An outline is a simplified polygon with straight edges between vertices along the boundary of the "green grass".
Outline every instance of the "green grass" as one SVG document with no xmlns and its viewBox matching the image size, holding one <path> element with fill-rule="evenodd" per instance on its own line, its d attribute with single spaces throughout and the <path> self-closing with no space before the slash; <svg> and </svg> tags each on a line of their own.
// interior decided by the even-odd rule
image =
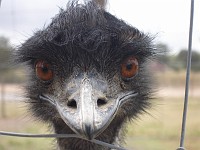
<svg viewBox="0 0 200 150">
<path fill-rule="evenodd" d="M 0 130 L 14 132 L 33 133 L 47 133 L 47 127 L 40 123 L 36 122 L 33 121 L 30 117 L 26 117 L 27 115 L 24 105 L 25 104 L 20 103 L 8 102 L 6 104 L 6 118 L 0 118 Z M 28 138 L 16 137 L 12 137 L 0 136 L 0 150 L 47 150 L 52 148 L 53 146 L 53 141 L 52 139 L 48 139 L 40 138 L 42 139 L 36 138 Z"/>
<path fill-rule="evenodd" d="M 127 143 L 127 147 L 130 149 L 139 150 L 164 150 L 177 149 L 179 145 L 180 136 L 181 128 L 181 124 L 183 104 L 182 99 L 177 98 L 169 99 L 164 99 L 162 105 L 157 106 L 156 112 L 152 113 L 151 112 L 152 116 L 148 115 L 141 117 L 143 119 L 131 124 L 128 128 L 128 135 L 126 139 Z M 191 150 L 195 150 L 200 149 L 200 143 L 199 145 L 200 137 L 200 120 L 198 117 L 200 114 L 200 98 L 192 98 L 189 102 L 187 125 L 185 144 L 186 149 Z"/>
<path fill-rule="evenodd" d="M 52 144 L 50 140 L 46 139 L 38 139 L 22 138 L 24 139 L 9 137 L 4 137 L 0 138 L 0 150 L 47 150 L 51 149 Z"/>
<path fill-rule="evenodd" d="M 167 150 L 174 149 L 178 148 L 181 128 L 182 111 L 183 105 L 183 100 L 179 98 L 172 98 L 168 99 L 157 100 L 155 103 L 160 103 L 154 106 L 156 109 L 149 111 L 151 115 L 143 115 L 137 120 L 128 125 L 128 132 L 125 140 L 127 144 L 123 145 L 129 149 L 140 150 Z M 7 119 L 0 119 L 0 129 L 8 131 L 24 132 L 33 133 L 47 133 L 47 127 L 40 123 L 32 121 L 26 117 L 22 117 L 25 112 L 24 107 L 21 107 L 20 104 L 10 103 L 12 104 L 7 103 L 7 110 L 11 110 L 7 112 Z M 186 149 L 191 150 L 195 150 L 200 149 L 200 143 L 199 145 L 200 137 L 200 121 L 199 117 L 200 113 L 199 109 L 200 107 L 200 101 L 198 97 L 190 99 L 189 104 L 187 123 L 186 139 L 185 144 Z M 0 136 L 0 150 L 46 150 L 50 149 L 54 147 L 53 140 L 51 139 L 17 138 L 15 137 L 8 137 Z M 10 123 L 14 123 L 12 126 L 3 124 L 7 122 Z"/>
</svg>

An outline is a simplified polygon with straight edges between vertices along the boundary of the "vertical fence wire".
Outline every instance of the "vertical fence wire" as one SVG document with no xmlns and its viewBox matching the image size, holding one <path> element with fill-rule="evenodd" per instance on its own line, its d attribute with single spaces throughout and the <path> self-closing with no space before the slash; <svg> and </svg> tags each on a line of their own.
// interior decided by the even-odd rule
<svg viewBox="0 0 200 150">
<path fill-rule="evenodd" d="M 190 75 L 191 66 L 192 52 L 192 41 L 193 25 L 194 9 L 194 0 L 191 0 L 190 16 L 190 20 L 189 35 L 188 48 L 187 63 L 186 80 L 185 88 L 185 92 L 184 107 L 183 112 L 182 125 L 181 134 L 180 143 L 180 147 L 176 150 L 184 150 L 184 142 L 185 138 L 186 122 L 187 115 L 188 99 L 189 91 Z"/>
</svg>

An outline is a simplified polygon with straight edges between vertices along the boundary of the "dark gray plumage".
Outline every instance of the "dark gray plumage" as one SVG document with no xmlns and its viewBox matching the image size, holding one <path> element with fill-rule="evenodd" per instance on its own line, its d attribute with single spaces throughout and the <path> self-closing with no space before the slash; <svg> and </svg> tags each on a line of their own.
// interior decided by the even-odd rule
<svg viewBox="0 0 200 150">
<path fill-rule="evenodd" d="M 52 125 L 56 133 L 75 133 L 89 139 L 93 138 L 110 143 L 119 144 L 123 139 L 120 134 L 123 129 L 124 124 L 130 120 L 135 118 L 141 113 L 151 106 L 151 101 L 153 89 L 151 82 L 152 81 L 148 67 L 148 60 L 152 58 L 156 53 L 152 46 L 152 38 L 144 34 L 135 28 L 118 19 L 104 10 L 93 2 L 89 2 L 88 4 L 82 5 L 75 3 L 68 4 L 67 9 L 62 11 L 53 19 L 51 24 L 46 28 L 37 32 L 20 47 L 17 52 L 17 59 L 20 63 L 25 62 L 30 69 L 29 75 L 29 82 L 27 85 L 27 94 L 29 106 L 34 116 L 43 121 Z M 107 150 L 108 148 L 97 145 L 87 141 L 74 138 L 68 139 L 57 139 L 59 150 Z"/>
</svg>

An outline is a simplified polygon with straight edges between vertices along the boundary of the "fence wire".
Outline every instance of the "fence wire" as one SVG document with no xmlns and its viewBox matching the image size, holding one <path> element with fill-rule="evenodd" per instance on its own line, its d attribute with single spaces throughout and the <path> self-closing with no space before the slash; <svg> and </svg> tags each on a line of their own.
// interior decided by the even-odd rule
<svg viewBox="0 0 200 150">
<path fill-rule="evenodd" d="M 187 65 L 186 77 L 185 92 L 184 106 L 183 113 L 182 126 L 180 142 L 180 147 L 176 150 L 184 150 L 185 133 L 186 129 L 187 110 L 188 104 L 189 87 L 190 79 L 191 62 L 192 56 L 192 40 L 193 26 L 194 10 L 194 0 L 191 0 L 190 16 L 190 20 L 189 35 L 188 48 Z"/>
</svg>

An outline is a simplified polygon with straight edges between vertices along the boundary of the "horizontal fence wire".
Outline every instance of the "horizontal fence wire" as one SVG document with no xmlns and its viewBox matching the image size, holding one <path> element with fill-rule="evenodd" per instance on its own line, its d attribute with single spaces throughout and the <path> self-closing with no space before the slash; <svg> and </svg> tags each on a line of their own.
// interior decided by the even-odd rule
<svg viewBox="0 0 200 150">
<path fill-rule="evenodd" d="M 127 149 L 111 144 L 101 141 L 95 139 L 89 140 L 83 138 L 76 134 L 30 134 L 24 133 L 8 132 L 0 131 L 0 136 L 10 136 L 17 137 L 32 138 L 76 138 L 83 139 L 96 144 L 106 147 L 117 150 L 127 150 Z"/>
</svg>

